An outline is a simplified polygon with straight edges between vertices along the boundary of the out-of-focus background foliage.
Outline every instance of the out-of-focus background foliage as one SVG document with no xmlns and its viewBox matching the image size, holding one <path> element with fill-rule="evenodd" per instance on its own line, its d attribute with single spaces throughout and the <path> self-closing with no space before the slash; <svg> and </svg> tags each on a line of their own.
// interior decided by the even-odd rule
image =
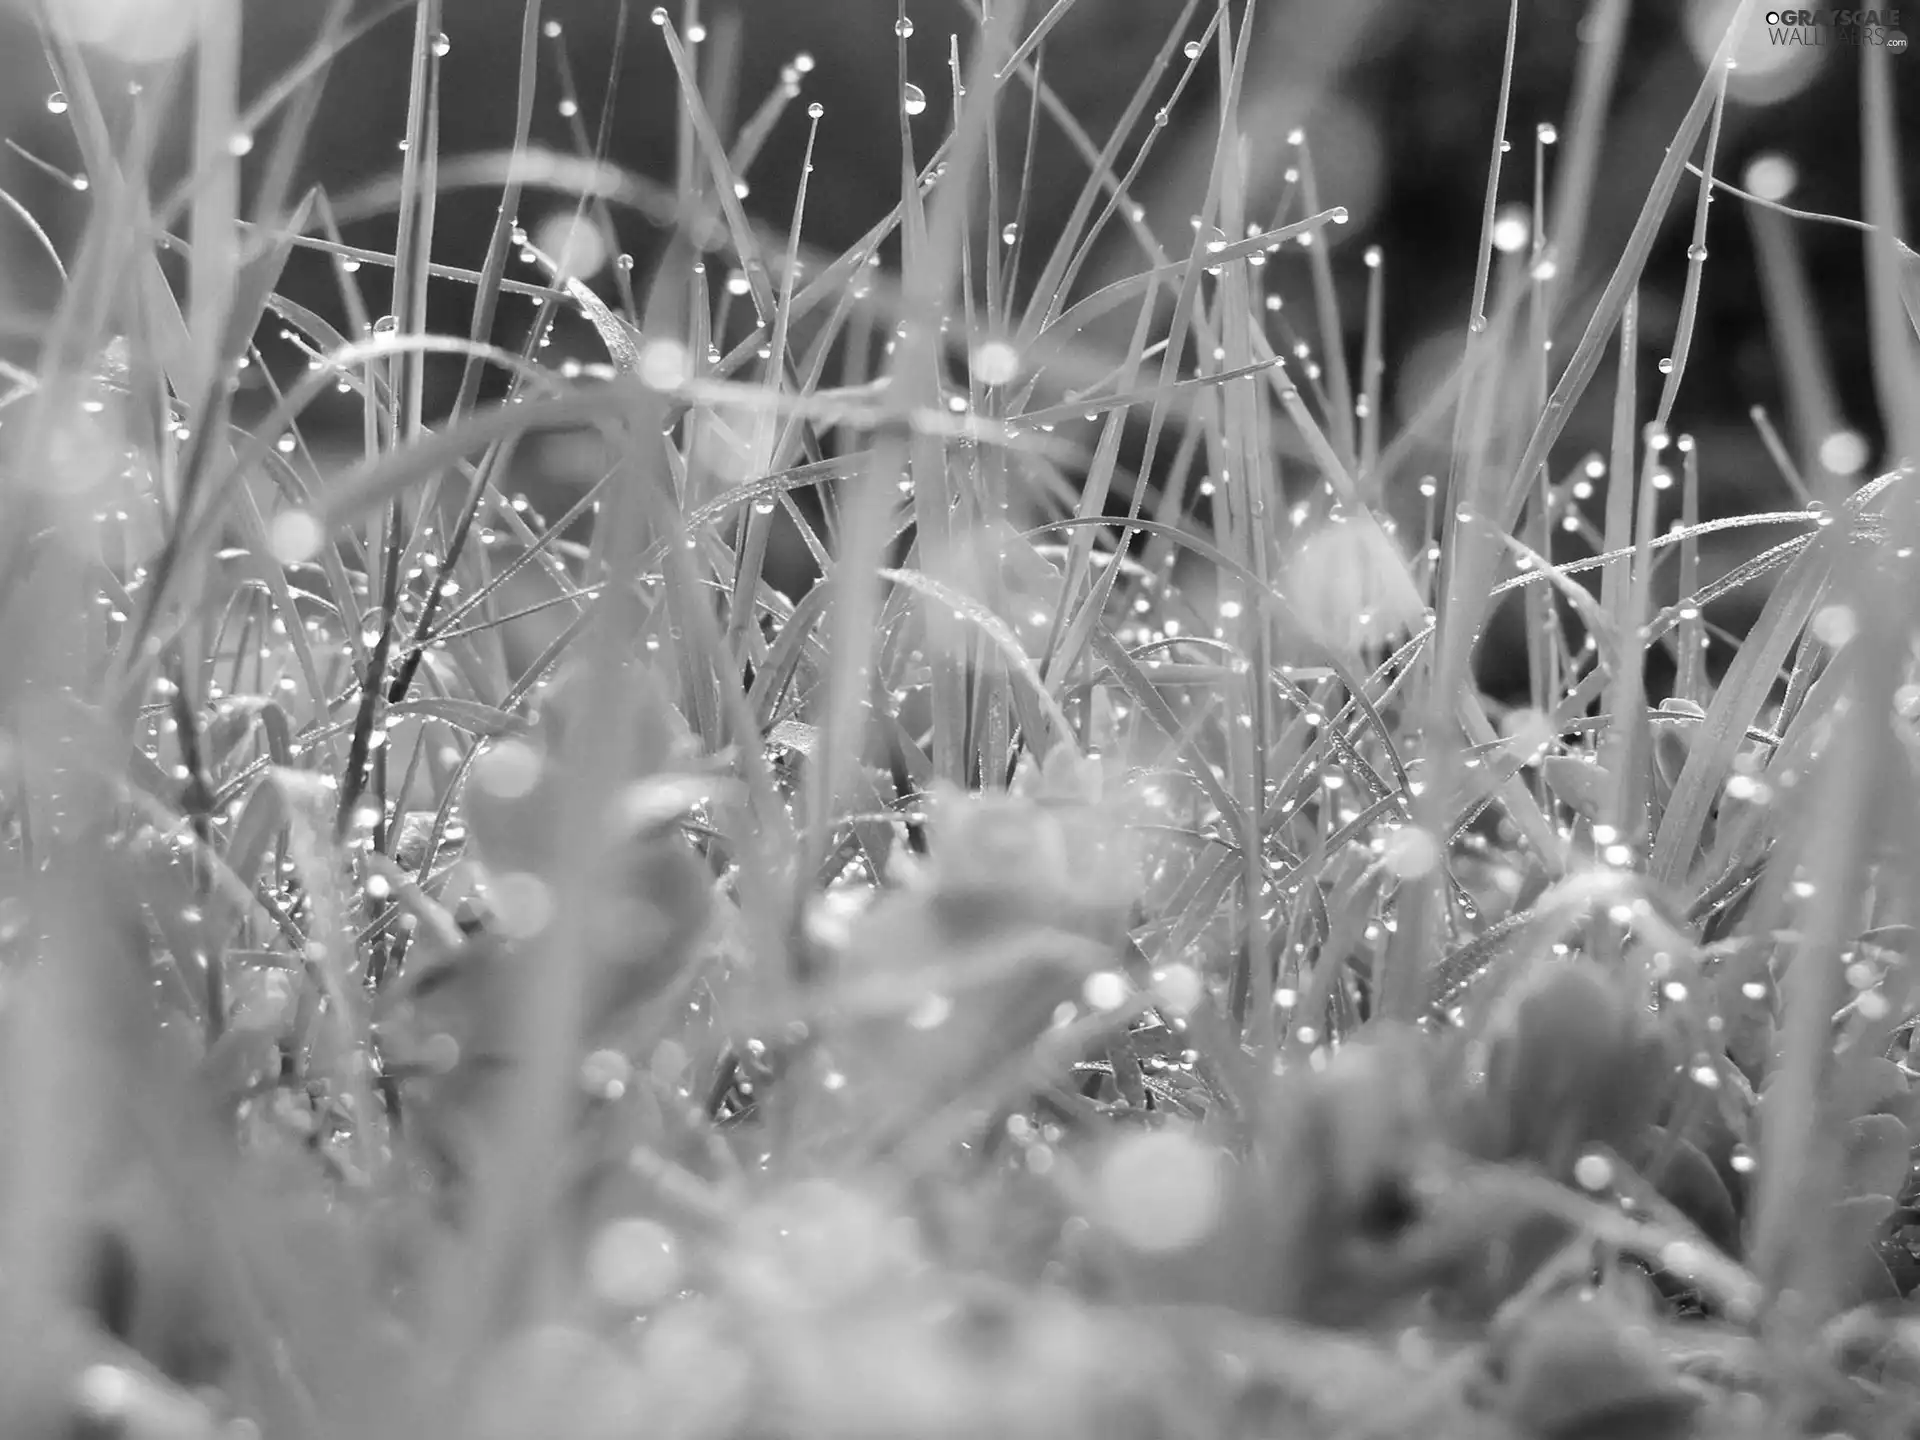
<svg viewBox="0 0 1920 1440">
<path fill-rule="evenodd" d="M 1298 125 L 1309 133 L 1322 204 L 1346 206 L 1352 223 L 1329 230 L 1348 325 L 1365 316 L 1362 249 L 1378 244 L 1388 260 L 1386 430 L 1406 422 L 1458 358 L 1466 320 L 1507 17 L 1502 0 L 1264 0 L 1255 10 L 1265 38 L 1246 77 L 1247 163 L 1256 215 L 1278 195 L 1296 155 L 1285 137 Z M 723 133 L 785 83 L 799 92 L 750 172 L 747 212 L 784 233 L 803 160 L 805 103 L 823 102 L 804 238 L 833 253 L 848 247 L 899 199 L 900 157 L 895 0 L 706 0 L 691 13 L 703 63 L 733 77 L 731 106 L 715 106 Z M 1805 224 L 1795 230 L 1830 354 L 1832 415 L 1795 428 L 1762 304 L 1752 228 L 1738 203 L 1714 210 L 1710 274 L 1693 343 L 1713 361 L 1689 371 L 1674 425 L 1701 440 L 1704 517 L 1792 504 L 1749 415 L 1764 405 L 1804 472 L 1871 473 L 1882 445 L 1869 397 L 1860 234 L 1840 226 Z M 1790 205 L 1827 214 L 1859 215 L 1857 51 L 1845 47 L 1776 47 L 1757 11 L 1720 138 L 1721 173 L 1737 184 L 1756 156 L 1781 156 L 1791 165 Z M 1573 289 L 1590 294 L 1614 264 L 1674 125 L 1731 10 L 1730 0 L 1651 0 L 1630 6 L 1589 236 Z M 575 88 L 578 110 L 550 103 L 534 118 L 534 140 L 568 151 L 576 126 L 595 127 L 615 71 L 612 159 L 652 178 L 671 175 L 679 139 L 671 65 L 642 4 L 629 0 L 547 0 L 549 94 Z M 397 170 L 405 116 L 410 7 L 368 0 L 353 13 L 373 25 L 330 74 L 300 178 L 342 198 Z M 1164 0 L 1077 0 L 1048 35 L 1043 74 L 1096 145 L 1109 136 L 1178 8 Z M 45 167 L 72 167 L 71 142 L 24 0 L 0 10 L 0 129 L 18 148 L 0 152 L 0 182 L 70 246 L 86 208 Z M 450 8 L 441 156 L 500 150 L 511 142 L 521 0 L 469 0 Z M 1529 203 L 1536 126 L 1564 124 L 1585 0 L 1524 0 L 1501 199 L 1510 216 Z M 1138 193 L 1161 240 L 1181 246 L 1214 146 L 1217 75 L 1201 65 Z M 1033 175 L 1019 260 L 1031 279 L 1085 175 L 1061 126 L 1042 114 L 1029 158 L 1026 135 L 1002 128 L 1002 164 Z M 52 9 L 128 58 L 127 78 L 187 41 L 198 0 L 60 0 Z M 945 131 L 951 107 L 950 46 L 973 33 L 968 0 L 907 0 L 909 73 L 929 102 L 912 124 L 923 157 Z M 0 309 L 6 354 L 23 358 L 53 293 L 43 260 L 12 219 L 0 227 Z M 254 94 L 300 57 L 325 7 L 292 0 L 248 0 L 243 75 Z M 1642 347 L 1655 356 L 1674 333 L 1686 265 L 1687 207 L 1672 208 L 1639 297 Z M 495 191 L 470 187 L 439 200 L 435 259 L 477 267 L 492 223 Z M 616 241 L 578 256 L 603 284 L 621 251 L 643 277 L 666 237 L 639 217 L 621 212 Z M 584 479 L 597 458 L 550 439 L 524 456 L 534 488 Z M 339 308 L 329 261 L 296 254 L 284 289 L 325 312 Z M 1567 430 L 1558 464 L 1607 445 L 1605 392 L 1593 391 Z M 1081 291 L 1137 267 L 1120 227 L 1110 226 Z M 529 195 L 520 217 L 538 244 L 543 220 L 569 221 L 571 199 Z M 451 284 L 435 292 L 434 326 L 464 331 L 469 293 Z M 1446 471 L 1442 450 L 1417 446 L 1389 484 L 1410 491 L 1423 473 Z M 1291 303 L 1311 304 L 1307 265 L 1293 260 L 1274 281 Z M 391 248 L 390 215 L 350 224 L 347 238 Z M 1744 559 L 1749 541 L 1736 537 L 1704 555 L 1709 574 Z M 431 393 L 450 401 L 461 366 L 455 358 L 428 372 Z M 553 342 L 593 353 L 592 337 L 576 316 Z M 1737 631 L 1764 597 L 1754 591 L 1718 619 Z M 516 341 L 532 312 L 504 308 L 501 336 Z M 1907 107 L 1905 155 L 1920 154 L 1914 107 Z M 1500 689 L 1502 644 L 1485 661 Z M 343 400 L 340 424 L 356 432 L 357 412 Z M 1920 59 L 1901 57 L 1900 74 L 1920 77 Z M 185 156 L 174 152 L 160 173 L 181 174 Z M 783 563 L 805 565 L 796 542 Z"/>
</svg>

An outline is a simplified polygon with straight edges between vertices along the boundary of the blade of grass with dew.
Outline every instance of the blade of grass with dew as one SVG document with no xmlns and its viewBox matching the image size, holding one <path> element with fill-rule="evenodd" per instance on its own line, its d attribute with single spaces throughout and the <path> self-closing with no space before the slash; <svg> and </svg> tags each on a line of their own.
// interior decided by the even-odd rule
<svg viewBox="0 0 1920 1440">
<path fill-rule="evenodd" d="M 1560 168 L 1553 195 L 1549 228 L 1562 289 L 1578 276 L 1595 183 L 1599 173 L 1607 119 L 1629 18 L 1630 0 L 1592 0 L 1577 29 L 1580 50 L 1575 72 L 1573 100 L 1567 122 L 1566 160 Z"/>
<path fill-rule="evenodd" d="M 1496 524 L 1510 530 L 1524 500 L 1527 484 L 1564 429 L 1575 403 L 1590 380 L 1630 292 L 1637 286 L 1688 157 L 1724 91 L 1732 52 L 1747 23 L 1753 0 L 1739 0 L 1697 91 L 1652 182 L 1649 195 L 1587 325 L 1530 436 L 1518 464 L 1506 483 L 1504 500 L 1491 512 Z"/>
</svg>

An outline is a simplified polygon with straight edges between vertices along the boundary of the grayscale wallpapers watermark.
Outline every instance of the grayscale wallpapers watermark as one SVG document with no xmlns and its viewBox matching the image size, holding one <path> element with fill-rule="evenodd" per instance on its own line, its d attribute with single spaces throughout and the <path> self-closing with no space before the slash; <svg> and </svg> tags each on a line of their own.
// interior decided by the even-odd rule
<svg viewBox="0 0 1920 1440">
<path fill-rule="evenodd" d="M 1770 10 L 1764 16 L 1772 44 L 1787 46 L 1870 45 L 1883 47 L 1893 53 L 1905 52 L 1909 40 L 1901 28 L 1901 11 L 1896 9 L 1791 8 Z"/>
</svg>

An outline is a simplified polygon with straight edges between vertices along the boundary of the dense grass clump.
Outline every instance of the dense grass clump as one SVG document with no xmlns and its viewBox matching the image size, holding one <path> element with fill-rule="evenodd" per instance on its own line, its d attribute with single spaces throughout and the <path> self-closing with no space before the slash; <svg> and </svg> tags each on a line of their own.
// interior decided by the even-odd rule
<svg viewBox="0 0 1920 1440">
<path fill-rule="evenodd" d="M 1047 14 L 984 5 L 948 76 L 909 75 L 902 15 L 899 205 L 851 251 L 816 253 L 801 200 L 778 231 L 747 213 L 742 177 L 774 126 L 819 126 L 798 59 L 780 92 L 723 125 L 695 12 L 654 11 L 624 42 L 667 48 L 680 84 L 682 172 L 666 185 L 620 170 L 584 118 L 571 154 L 525 142 L 554 25 L 527 3 L 517 147 L 483 157 L 440 154 L 435 109 L 460 6 L 416 0 L 410 118 L 397 173 L 349 197 L 293 192 L 315 86 L 334 57 L 395 36 L 333 5 L 313 56 L 256 100 L 237 95 L 238 7 L 209 5 L 181 58 L 127 77 L 47 12 L 46 50 L 93 213 L 0 404 L 0 1092 L 0 1434 L 282 1437 L 1687 1436 L 1920 1434 L 1914 1018 L 1920 853 L 1919 311 L 1892 138 L 1894 55 L 1862 50 L 1863 225 L 1886 464 L 1864 485 L 1800 472 L 1766 430 L 1806 509 L 1701 522 L 1699 446 L 1669 426 L 1689 367 L 1713 202 L 1754 211 L 1792 264 L 1794 213 L 1716 174 L 1739 6 L 1618 256 L 1582 252 L 1625 5 L 1595 0 L 1572 115 L 1509 150 L 1512 13 L 1480 249 L 1459 363 L 1422 415 L 1382 428 L 1387 277 L 1420 261 L 1369 250 L 1356 364 L 1338 293 L 1311 137 L 1243 130 L 1249 7 L 1188 2 L 1110 142 L 1087 137 L 1046 84 Z M 1170 108 L 1202 69 L 1217 73 L 1217 145 L 1191 238 L 1155 235 L 1132 189 Z M 1019 137 L 1044 124 L 1072 138 L 1085 165 L 1073 219 L 1023 285 Z M 1636 295 L 1656 235 L 1690 194 L 1689 278 L 1670 356 L 1641 348 Z M 502 193 L 482 268 L 436 262 L 434 197 L 476 184 Z M 1475 683 L 1474 652 L 1504 596 L 1525 609 L 1526 696 L 1497 703 Z M 528 498 L 524 455 L 560 435 L 605 461 L 589 486 Z M 1611 454 L 1564 454 L 1571 407 L 1611 387 Z M 1251 212 L 1246 146 L 1298 152 L 1276 211 Z M 295 251 L 331 257 L 337 314 L 282 293 Z M 634 215 L 669 238 L 656 267 L 598 261 Z M 1702 540 L 1750 526 L 1768 538 L 1743 564 L 1709 575 Z M 1537 217 L 1518 245 L 1496 244 L 1496 201 L 1530 183 Z M 428 328 L 429 283 L 472 298 L 465 334 Z M 519 227 L 531 191 L 575 205 L 571 233 Z M 1312 277 L 1312 317 L 1267 303 L 1284 266 Z M 601 353 L 549 360 L 552 327 L 585 318 Z M 342 223 L 394 216 L 391 252 L 342 244 Z M 1751 586 L 1766 598 L 1744 634 L 1722 628 L 1722 600 Z M 181 124 L 193 163 L 170 187 L 153 157 Z M 1777 317 L 1785 351 L 1818 353 L 1804 306 Z M 1098 241 L 1132 255 L 1128 278 L 1087 283 Z M 768 557 L 803 552 L 814 579 L 778 589 Z M 461 377 L 451 406 L 429 408 L 429 361 Z M 917 124 L 936 81 L 954 95 L 950 127 Z"/>
</svg>

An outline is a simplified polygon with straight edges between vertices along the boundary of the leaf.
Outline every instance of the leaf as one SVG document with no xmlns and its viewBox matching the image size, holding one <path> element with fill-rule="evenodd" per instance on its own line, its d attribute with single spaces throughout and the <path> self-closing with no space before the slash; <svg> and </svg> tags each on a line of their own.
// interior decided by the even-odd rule
<svg viewBox="0 0 1920 1440">
<path fill-rule="evenodd" d="M 1859 1117 L 1848 1123 L 1844 1140 L 1844 1181 L 1846 1193 L 1853 1196 L 1898 1196 L 1904 1193 L 1911 1167 L 1910 1140 L 1906 1125 L 1891 1115 L 1876 1114 Z"/>
<path fill-rule="evenodd" d="M 1704 1152 L 1690 1139 L 1675 1136 L 1660 1126 L 1649 1126 L 1642 1135 L 1640 1155 L 1645 1157 L 1645 1178 L 1716 1246 L 1728 1254 L 1737 1254 L 1740 1244 L 1740 1226 L 1733 1198 L 1726 1184 Z"/>
<path fill-rule="evenodd" d="M 1608 771 L 1596 763 L 1567 756 L 1547 756 L 1541 762 L 1541 773 L 1557 798 L 1584 818 L 1592 822 L 1600 817 L 1613 780 Z"/>
<path fill-rule="evenodd" d="M 1700 1400 L 1667 1365 L 1649 1332 L 1607 1302 L 1568 1298 L 1536 1306 L 1520 1318 L 1504 1359 L 1508 1378 L 1502 1407 L 1523 1433 L 1547 1440 L 1677 1440 L 1692 1433 L 1692 1421 Z"/>
<path fill-rule="evenodd" d="M 1729 765 L 1773 687 L 1780 665 L 1810 617 L 1830 574 L 1838 542 L 1834 528 L 1819 532 L 1776 586 L 1725 675 L 1705 720 L 1699 723 L 1689 753 L 1660 824 L 1648 869 L 1654 882 L 1672 884 L 1685 878 L 1683 872 L 1698 854 L 1699 839 Z"/>
</svg>

